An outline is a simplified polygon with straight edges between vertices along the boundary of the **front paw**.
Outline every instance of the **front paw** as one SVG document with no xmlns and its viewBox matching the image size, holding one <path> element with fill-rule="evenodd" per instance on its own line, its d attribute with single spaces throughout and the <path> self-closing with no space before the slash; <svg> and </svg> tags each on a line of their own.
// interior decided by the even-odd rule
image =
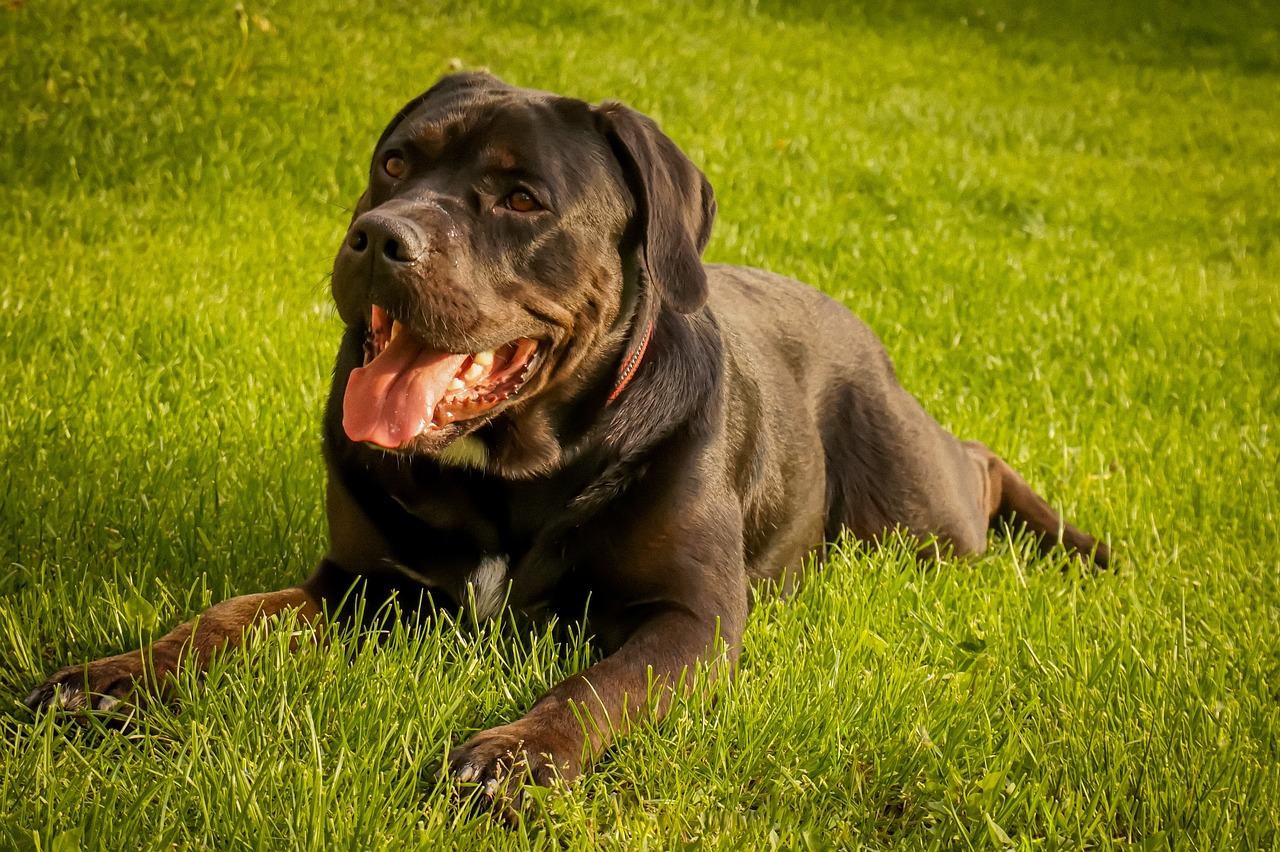
<svg viewBox="0 0 1280 852">
<path fill-rule="evenodd" d="M 24 699 L 24 705 L 35 711 L 56 709 L 74 712 L 99 712 L 127 718 L 133 714 L 144 678 L 144 667 L 141 653 L 135 651 L 60 670 L 47 679 Z"/>
<path fill-rule="evenodd" d="M 494 810 L 510 821 L 517 819 L 525 803 L 524 788 L 528 785 L 547 786 L 572 780 L 581 774 L 581 737 L 561 735 L 545 726 L 521 720 L 514 723 L 480 732 L 450 752 L 448 759 L 448 771 L 458 781 L 472 790 L 477 808 Z"/>
</svg>

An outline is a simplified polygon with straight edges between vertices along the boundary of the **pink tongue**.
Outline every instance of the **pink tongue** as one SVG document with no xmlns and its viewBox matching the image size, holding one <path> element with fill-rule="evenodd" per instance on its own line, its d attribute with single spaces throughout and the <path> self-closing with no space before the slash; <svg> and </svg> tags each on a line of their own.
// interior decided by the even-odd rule
<svg viewBox="0 0 1280 852">
<path fill-rule="evenodd" d="M 386 448 L 399 447 L 423 432 L 431 421 L 435 407 L 468 355 L 432 352 L 410 334 L 400 333 L 369 365 L 352 370 L 345 390 L 343 428 L 353 442 L 370 442 Z"/>
</svg>

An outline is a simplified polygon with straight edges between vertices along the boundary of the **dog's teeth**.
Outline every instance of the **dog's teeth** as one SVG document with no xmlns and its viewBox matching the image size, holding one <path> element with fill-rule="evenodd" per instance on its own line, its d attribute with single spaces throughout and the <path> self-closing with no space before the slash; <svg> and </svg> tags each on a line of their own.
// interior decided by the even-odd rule
<svg viewBox="0 0 1280 852">
<path fill-rule="evenodd" d="M 450 391 L 459 391 L 466 388 L 466 383 L 461 377 L 456 377 L 450 381 L 447 389 Z"/>
<path fill-rule="evenodd" d="M 397 320 L 393 322 L 390 336 L 390 340 L 394 341 L 395 339 L 403 329 L 403 324 Z"/>
<path fill-rule="evenodd" d="M 468 382 L 474 382 L 483 376 L 485 372 L 484 366 L 479 363 L 473 362 L 469 368 L 462 374 L 462 378 Z"/>
<path fill-rule="evenodd" d="M 483 352 L 473 355 L 473 362 L 487 368 L 492 366 L 495 358 L 495 354 L 493 350 Z"/>
</svg>

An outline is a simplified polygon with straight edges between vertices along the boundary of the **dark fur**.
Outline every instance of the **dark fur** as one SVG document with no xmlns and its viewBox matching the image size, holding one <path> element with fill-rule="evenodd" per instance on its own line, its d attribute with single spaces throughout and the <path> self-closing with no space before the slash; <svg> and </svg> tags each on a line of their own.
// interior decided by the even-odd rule
<svg viewBox="0 0 1280 852">
<path fill-rule="evenodd" d="M 519 790 L 508 779 L 574 777 L 642 712 L 664 712 L 650 687 L 670 687 L 724 640 L 729 666 L 738 654 L 753 582 L 793 585 L 808 557 L 846 531 L 871 542 L 896 529 L 919 538 L 925 552 L 981 553 L 990 528 L 1018 520 L 1048 549 L 1058 543 L 1104 566 L 1107 548 L 1060 519 L 997 455 L 945 433 L 899 385 L 881 343 L 853 313 L 815 290 L 760 270 L 701 264 L 716 206 L 706 178 L 650 120 L 619 104 L 600 105 L 514 88 L 484 74 L 448 76 L 398 114 L 378 143 L 370 179 L 334 268 L 334 298 L 348 329 L 339 352 L 324 429 L 331 550 L 301 588 L 228 600 L 154 644 L 154 671 L 138 652 L 57 673 L 27 699 L 30 705 L 101 706 L 105 695 L 128 706 L 134 684 L 187 664 L 204 665 L 212 651 L 238 643 L 246 624 L 288 607 L 313 620 L 357 583 L 372 605 L 394 591 L 414 602 L 426 588 L 434 605 L 491 612 L 502 595 L 517 610 L 543 608 L 579 619 L 589 599 L 590 627 L 608 656 L 551 690 L 520 721 L 476 735 L 449 755 L 449 770 L 490 800 Z M 341 427 L 343 394 L 350 371 L 359 365 L 371 302 L 381 305 L 437 349 L 472 353 L 524 335 L 543 341 L 537 371 L 516 398 L 396 453 L 350 442 Z M 523 216 L 500 207 L 500 198 L 520 184 L 532 187 L 550 211 Z M 635 377 L 612 403 L 620 367 L 651 326 L 652 339 Z M 392 149 L 408 162 L 407 176 L 392 180 L 381 167 Z M 461 460 L 459 446 L 485 457 L 479 465 Z"/>
</svg>

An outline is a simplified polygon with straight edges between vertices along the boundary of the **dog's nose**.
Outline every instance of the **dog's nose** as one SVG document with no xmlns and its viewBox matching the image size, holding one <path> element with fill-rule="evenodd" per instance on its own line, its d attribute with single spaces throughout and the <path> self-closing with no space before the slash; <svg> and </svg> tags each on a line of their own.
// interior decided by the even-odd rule
<svg viewBox="0 0 1280 852">
<path fill-rule="evenodd" d="M 374 251 L 375 257 L 386 262 L 398 264 L 411 264 L 421 256 L 426 246 L 426 235 L 414 221 L 402 217 L 370 212 L 358 218 L 349 231 L 347 242 L 349 249 L 358 254 Z"/>
</svg>

